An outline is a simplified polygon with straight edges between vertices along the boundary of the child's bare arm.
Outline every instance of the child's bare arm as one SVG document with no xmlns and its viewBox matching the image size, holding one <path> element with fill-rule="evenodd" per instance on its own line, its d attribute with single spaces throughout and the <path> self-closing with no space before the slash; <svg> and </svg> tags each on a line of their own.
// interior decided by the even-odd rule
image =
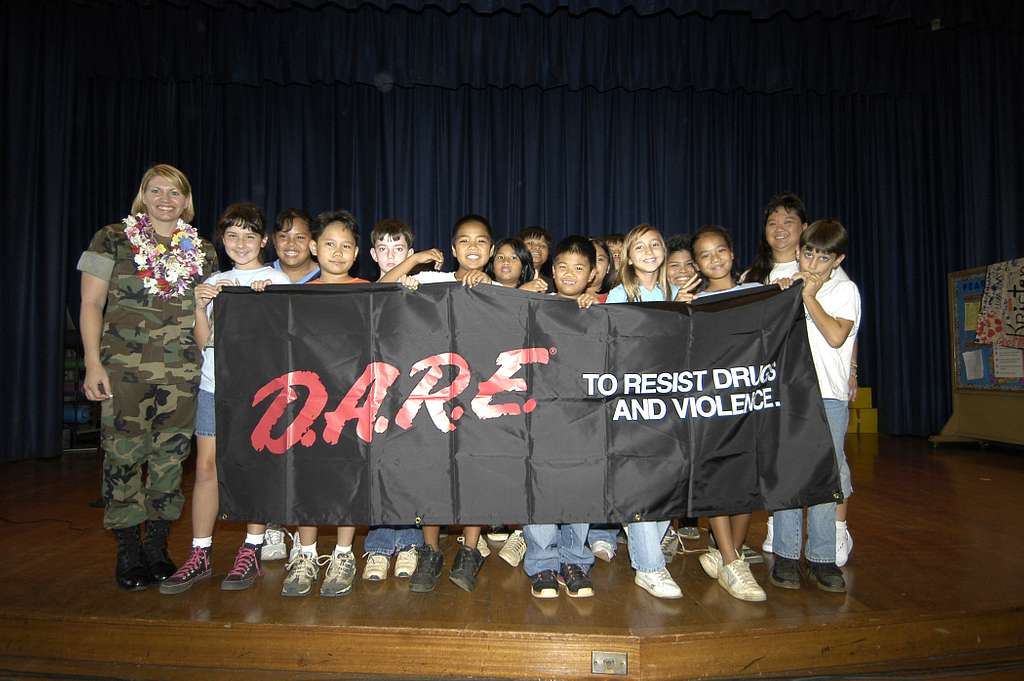
<svg viewBox="0 0 1024 681">
<path fill-rule="evenodd" d="M 802 293 L 803 302 L 812 320 L 831 347 L 840 348 L 849 336 L 853 328 L 854 321 L 833 317 L 826 312 L 816 298 L 817 293 L 826 279 L 821 275 L 809 273 L 799 273 L 794 278 L 798 277 L 804 280 L 804 287 Z"/>
<path fill-rule="evenodd" d="M 491 283 L 491 278 L 486 273 L 481 270 L 473 270 L 466 273 L 462 280 L 463 285 L 468 288 L 472 288 L 477 285 L 483 283 Z"/>
<path fill-rule="evenodd" d="M 400 282 L 402 277 L 409 275 L 414 268 L 420 265 L 433 262 L 435 270 L 439 270 L 444 262 L 444 257 L 440 250 L 435 248 L 423 251 L 415 252 L 393 268 L 379 279 L 379 283 L 396 283 Z"/>
<path fill-rule="evenodd" d="M 594 294 L 585 292 L 576 298 L 579 309 L 589 309 L 592 305 L 600 303 L 599 298 Z"/>
</svg>

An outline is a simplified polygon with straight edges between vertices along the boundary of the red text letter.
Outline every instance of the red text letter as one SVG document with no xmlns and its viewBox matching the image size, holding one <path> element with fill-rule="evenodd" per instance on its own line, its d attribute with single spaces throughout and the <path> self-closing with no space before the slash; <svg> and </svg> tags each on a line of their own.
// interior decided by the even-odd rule
<svg viewBox="0 0 1024 681">
<path fill-rule="evenodd" d="M 410 371 L 410 376 L 424 369 L 428 370 L 406 400 L 396 417 L 396 423 L 403 429 L 409 429 L 421 406 L 426 406 L 427 411 L 436 427 L 444 433 L 455 430 L 455 426 L 449 419 L 444 409 L 444 401 L 455 399 L 470 383 L 470 371 L 467 363 L 460 355 L 453 353 L 444 353 L 426 358 L 415 364 Z M 443 375 L 442 369 L 444 365 L 455 366 L 459 372 L 450 385 L 435 392 L 430 392 Z"/>
<path fill-rule="evenodd" d="M 530 413 L 536 405 L 536 401 L 528 400 L 522 409 L 517 403 L 491 404 L 492 396 L 502 391 L 515 392 L 526 391 L 528 386 L 525 380 L 511 377 L 526 364 L 536 363 L 547 364 L 550 356 L 549 350 L 542 348 L 528 348 L 503 352 L 498 355 L 496 362 L 498 369 L 487 381 L 480 384 L 477 395 L 471 402 L 471 408 L 480 419 L 496 418 L 505 415 L 518 415 L 524 410 Z"/>
<path fill-rule="evenodd" d="M 357 420 L 356 433 L 363 441 L 368 443 L 372 441 L 377 414 L 389 388 L 397 378 L 400 372 L 396 367 L 382 362 L 374 362 L 369 364 L 341 401 L 335 411 L 325 414 L 326 426 L 323 432 L 323 439 L 329 444 L 336 444 L 346 423 L 353 418 Z M 372 390 L 360 408 L 356 405 L 372 386 Z M 387 427 L 387 419 L 381 416 L 380 433 Z"/>
<path fill-rule="evenodd" d="M 312 446 L 316 438 L 315 433 L 307 429 L 318 418 L 327 401 L 327 393 L 317 374 L 309 371 L 295 371 L 280 376 L 270 381 L 257 391 L 250 406 L 255 407 L 267 397 L 277 391 L 277 395 L 252 432 L 251 437 L 251 444 L 258 453 L 265 448 L 274 454 L 282 454 L 299 442 L 306 447 Z M 280 437 L 274 438 L 271 433 L 273 428 L 284 413 L 286 406 L 298 399 L 298 393 L 293 389 L 298 384 L 308 389 L 308 395 L 302 409 Z"/>
</svg>

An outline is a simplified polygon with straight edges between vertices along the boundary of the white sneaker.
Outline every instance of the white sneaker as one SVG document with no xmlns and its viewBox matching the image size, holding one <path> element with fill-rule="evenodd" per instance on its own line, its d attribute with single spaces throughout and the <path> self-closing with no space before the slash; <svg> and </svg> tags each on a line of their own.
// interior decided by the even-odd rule
<svg viewBox="0 0 1024 681">
<path fill-rule="evenodd" d="M 719 550 L 710 547 L 706 552 L 700 555 L 698 559 L 701 566 L 709 577 L 713 579 L 718 579 L 723 563 L 723 559 Z"/>
<path fill-rule="evenodd" d="M 836 522 L 836 563 L 837 567 L 842 567 L 847 563 L 853 547 L 853 540 L 846 523 Z"/>
<path fill-rule="evenodd" d="M 766 537 L 762 545 L 762 550 L 767 553 L 773 553 L 773 516 L 769 514 L 767 522 L 767 532 Z"/>
<path fill-rule="evenodd" d="M 483 534 L 481 534 L 478 539 L 476 547 L 482 557 L 486 558 L 492 553 L 488 543 L 484 538 Z M 457 539 L 457 542 L 461 544 L 464 543 L 464 537 L 460 535 Z"/>
<path fill-rule="evenodd" d="M 416 547 L 410 547 L 399 552 L 396 558 L 394 570 L 394 576 L 397 578 L 409 578 L 415 571 L 418 561 L 418 555 Z"/>
<path fill-rule="evenodd" d="M 682 598 L 682 591 L 665 567 L 655 572 L 645 572 L 637 571 L 634 580 L 636 584 L 655 597 L 665 599 L 677 599 Z"/>
<path fill-rule="evenodd" d="M 514 567 L 518 566 L 525 556 L 526 550 L 526 542 L 522 530 L 515 530 L 508 538 L 499 552 L 499 557 L 511 566 Z"/>
<path fill-rule="evenodd" d="M 591 550 L 595 557 L 605 562 L 610 562 L 615 557 L 615 547 L 607 541 L 602 540 L 598 540 L 591 543 Z"/>
<path fill-rule="evenodd" d="M 375 581 L 382 581 L 387 578 L 389 566 L 389 557 L 379 553 L 368 553 L 363 555 L 366 560 L 362 576 L 364 580 Z"/>
<path fill-rule="evenodd" d="M 283 583 L 281 596 L 305 596 L 310 592 L 317 579 L 318 573 L 317 556 L 299 551 L 295 553 L 285 567 L 288 574 Z"/>
<path fill-rule="evenodd" d="M 755 602 L 766 601 L 766 595 L 764 591 L 753 578 L 749 566 L 741 557 L 719 569 L 718 582 L 731 596 L 740 600 Z"/>
<path fill-rule="evenodd" d="M 285 559 L 288 555 L 288 551 L 285 542 L 285 536 L 287 533 L 283 528 L 275 526 L 267 526 L 265 537 L 260 556 L 261 561 L 272 561 Z"/>
</svg>

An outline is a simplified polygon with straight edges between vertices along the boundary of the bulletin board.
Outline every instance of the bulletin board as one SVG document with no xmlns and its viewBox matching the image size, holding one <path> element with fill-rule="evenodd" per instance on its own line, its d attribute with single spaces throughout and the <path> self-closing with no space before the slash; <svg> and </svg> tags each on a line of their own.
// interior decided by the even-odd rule
<svg viewBox="0 0 1024 681">
<path fill-rule="evenodd" d="M 1000 442 L 1024 446 L 1024 379 L 1015 375 L 1017 355 L 977 342 L 975 327 L 978 311 L 985 288 L 986 266 L 950 273 L 948 279 L 949 328 L 953 412 L 940 434 L 929 439 L 934 444 L 973 442 Z"/>
<path fill-rule="evenodd" d="M 953 390 L 1004 391 L 1024 391 L 1024 376 L 1016 375 L 1013 368 L 1014 361 L 1022 359 L 1021 350 L 1012 348 L 994 348 L 991 344 L 978 344 L 975 332 L 978 313 L 985 287 L 986 267 L 981 267 L 949 274 L 949 290 L 953 384 Z"/>
</svg>

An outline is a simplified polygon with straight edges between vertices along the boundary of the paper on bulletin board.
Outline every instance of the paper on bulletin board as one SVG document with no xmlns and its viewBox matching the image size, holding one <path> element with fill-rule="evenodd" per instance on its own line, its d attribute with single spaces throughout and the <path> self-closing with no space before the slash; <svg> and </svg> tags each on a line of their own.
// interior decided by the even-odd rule
<svg viewBox="0 0 1024 681">
<path fill-rule="evenodd" d="M 965 301 L 964 306 L 964 329 L 975 329 L 977 326 L 978 317 L 980 309 L 980 301 Z"/>
<path fill-rule="evenodd" d="M 984 377 L 983 354 L 979 349 L 962 353 L 965 371 L 965 376 L 968 381 L 981 379 Z"/>
<path fill-rule="evenodd" d="M 1018 379 L 1024 377 L 1024 353 L 1021 349 L 998 346 L 993 346 L 993 374 L 996 379 Z"/>
</svg>

